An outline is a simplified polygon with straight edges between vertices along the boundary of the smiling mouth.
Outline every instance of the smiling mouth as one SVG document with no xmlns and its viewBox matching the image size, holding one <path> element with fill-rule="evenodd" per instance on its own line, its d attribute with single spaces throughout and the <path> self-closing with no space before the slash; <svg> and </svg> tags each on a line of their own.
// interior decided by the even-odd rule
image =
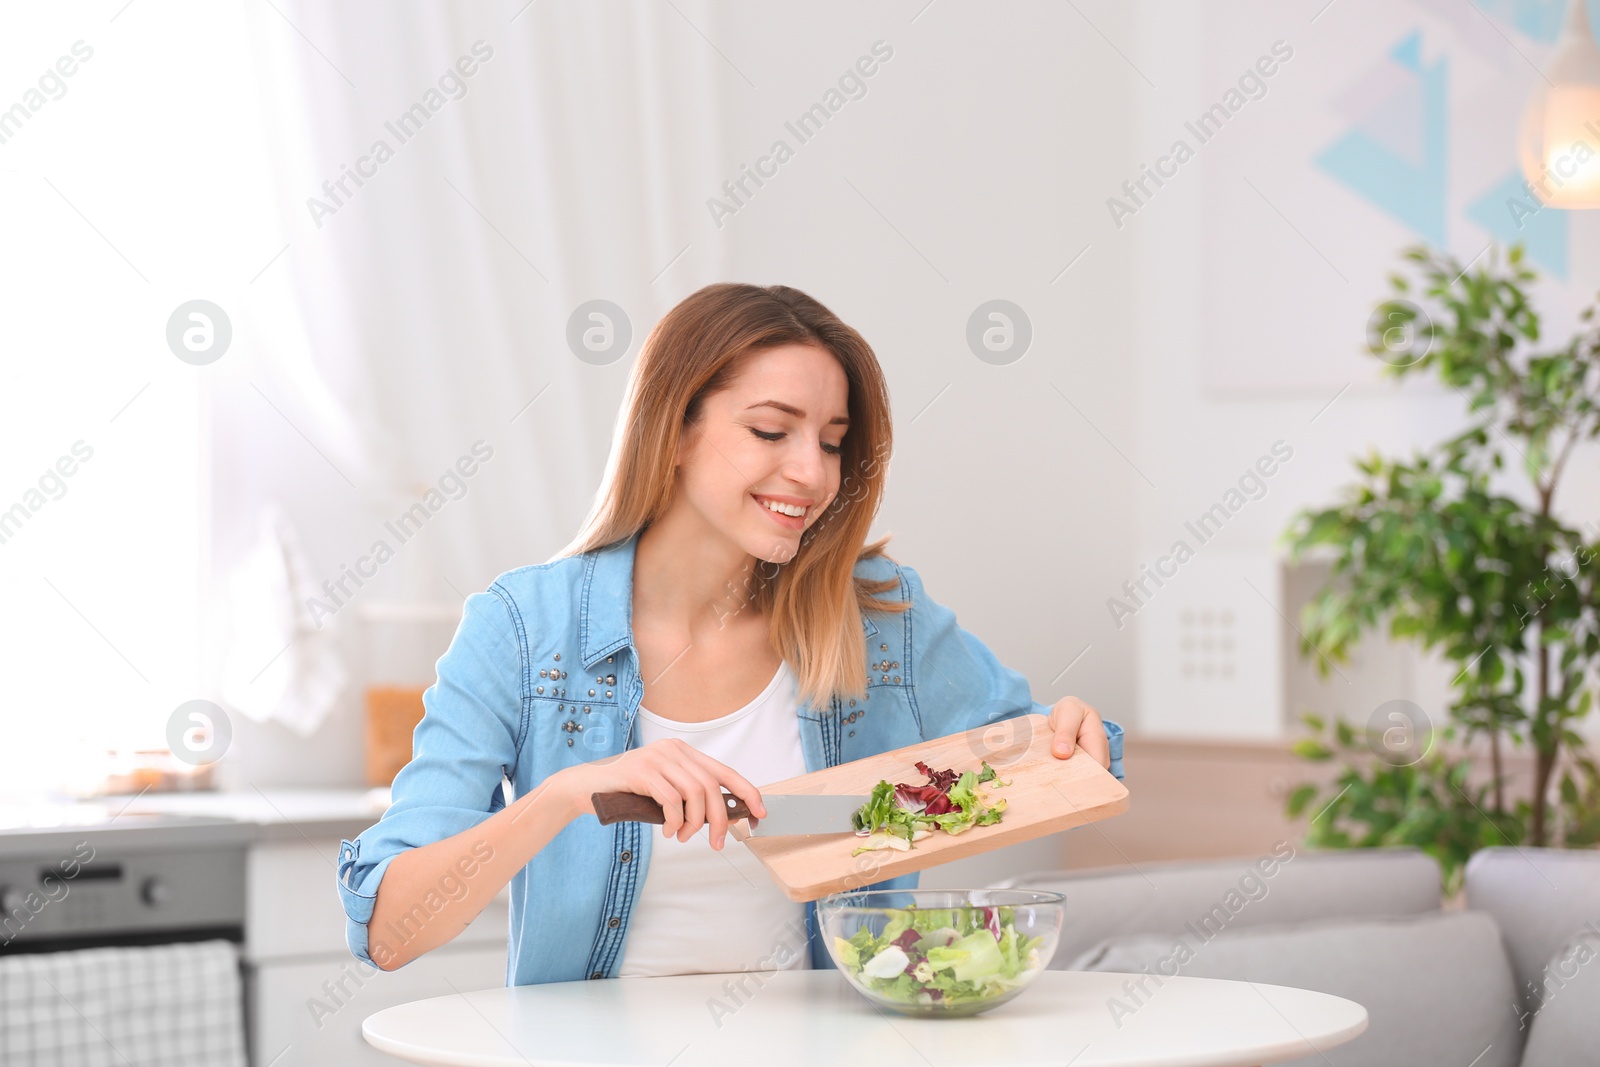
<svg viewBox="0 0 1600 1067">
<path fill-rule="evenodd" d="M 808 507 L 799 515 L 792 515 L 769 506 L 767 500 L 755 494 L 750 494 L 752 500 L 756 502 L 758 506 L 776 521 L 790 529 L 802 529 L 812 509 Z M 782 505 L 782 502 L 774 502 L 783 506 L 793 508 L 799 505 Z"/>
</svg>

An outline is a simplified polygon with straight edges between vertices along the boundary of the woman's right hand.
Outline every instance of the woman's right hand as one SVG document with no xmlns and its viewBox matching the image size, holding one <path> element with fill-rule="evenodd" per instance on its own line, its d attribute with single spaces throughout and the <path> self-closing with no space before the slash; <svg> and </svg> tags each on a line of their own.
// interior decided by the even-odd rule
<svg viewBox="0 0 1600 1067">
<path fill-rule="evenodd" d="M 653 742 L 615 755 L 571 766 L 564 770 L 579 813 L 594 814 L 592 794 L 599 792 L 630 792 L 652 797 L 662 806 L 666 820 L 661 833 L 686 841 L 704 825 L 709 825 L 712 848 L 723 848 L 729 824 L 722 788 L 743 800 L 756 819 L 767 816 L 758 789 L 735 770 L 674 737 Z"/>
</svg>

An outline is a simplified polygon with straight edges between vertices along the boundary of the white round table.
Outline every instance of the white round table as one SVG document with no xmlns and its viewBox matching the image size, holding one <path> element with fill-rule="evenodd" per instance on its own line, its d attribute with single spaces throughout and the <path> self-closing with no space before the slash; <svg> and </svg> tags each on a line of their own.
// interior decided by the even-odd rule
<svg viewBox="0 0 1600 1067">
<path fill-rule="evenodd" d="M 830 969 L 583 981 L 497 988 L 413 1002 L 373 1014 L 362 1025 L 368 1044 L 413 1063 L 467 1067 L 830 1067 L 843 1062 L 895 1067 L 989 1064 L 1089 1067 L 1243 1067 L 1317 1054 L 1359 1036 L 1368 1026 L 1363 1006 L 1335 996 L 1281 986 L 1190 978 L 1164 978 L 1159 988 L 1148 975 L 1048 970 L 1015 1000 L 976 1017 L 952 1019 L 915 1018 L 877 1009 Z M 1124 983 L 1141 980 L 1147 995 L 1131 996 Z"/>
</svg>

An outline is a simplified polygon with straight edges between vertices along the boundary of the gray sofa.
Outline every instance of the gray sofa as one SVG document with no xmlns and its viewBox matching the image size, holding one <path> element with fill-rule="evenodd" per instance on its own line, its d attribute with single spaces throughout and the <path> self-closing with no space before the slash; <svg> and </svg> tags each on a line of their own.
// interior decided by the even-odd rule
<svg viewBox="0 0 1600 1067">
<path fill-rule="evenodd" d="M 1495 847 L 1476 853 L 1466 872 L 1466 908 L 1442 908 L 1438 868 L 1432 859 L 1414 849 L 1308 852 L 1282 844 L 1265 855 L 1218 861 L 1148 864 L 1105 871 L 1044 871 L 1008 878 L 1000 886 L 1056 890 L 1067 895 L 1067 925 L 1051 967 L 1248 980 L 1314 989 L 1356 1000 L 1369 1011 L 1370 1027 L 1359 1039 L 1296 1063 L 1321 1067 L 1594 1067 L 1600 1063 L 1600 852 Z M 1113 1015 L 1132 1006 L 1107 1004 Z"/>
</svg>

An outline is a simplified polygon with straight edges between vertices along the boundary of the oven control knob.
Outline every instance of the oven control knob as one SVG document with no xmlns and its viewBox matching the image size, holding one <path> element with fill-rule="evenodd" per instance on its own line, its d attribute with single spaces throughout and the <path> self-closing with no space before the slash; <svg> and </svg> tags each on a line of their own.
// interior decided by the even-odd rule
<svg viewBox="0 0 1600 1067">
<path fill-rule="evenodd" d="M 8 917 L 15 911 L 24 907 L 25 892 L 19 887 L 4 885 L 0 885 L 0 913 L 4 913 L 4 917 Z"/>
<path fill-rule="evenodd" d="M 140 897 L 147 906 L 159 907 L 169 902 L 171 898 L 171 891 L 167 884 L 156 878 L 148 878 L 141 884 Z"/>
</svg>

